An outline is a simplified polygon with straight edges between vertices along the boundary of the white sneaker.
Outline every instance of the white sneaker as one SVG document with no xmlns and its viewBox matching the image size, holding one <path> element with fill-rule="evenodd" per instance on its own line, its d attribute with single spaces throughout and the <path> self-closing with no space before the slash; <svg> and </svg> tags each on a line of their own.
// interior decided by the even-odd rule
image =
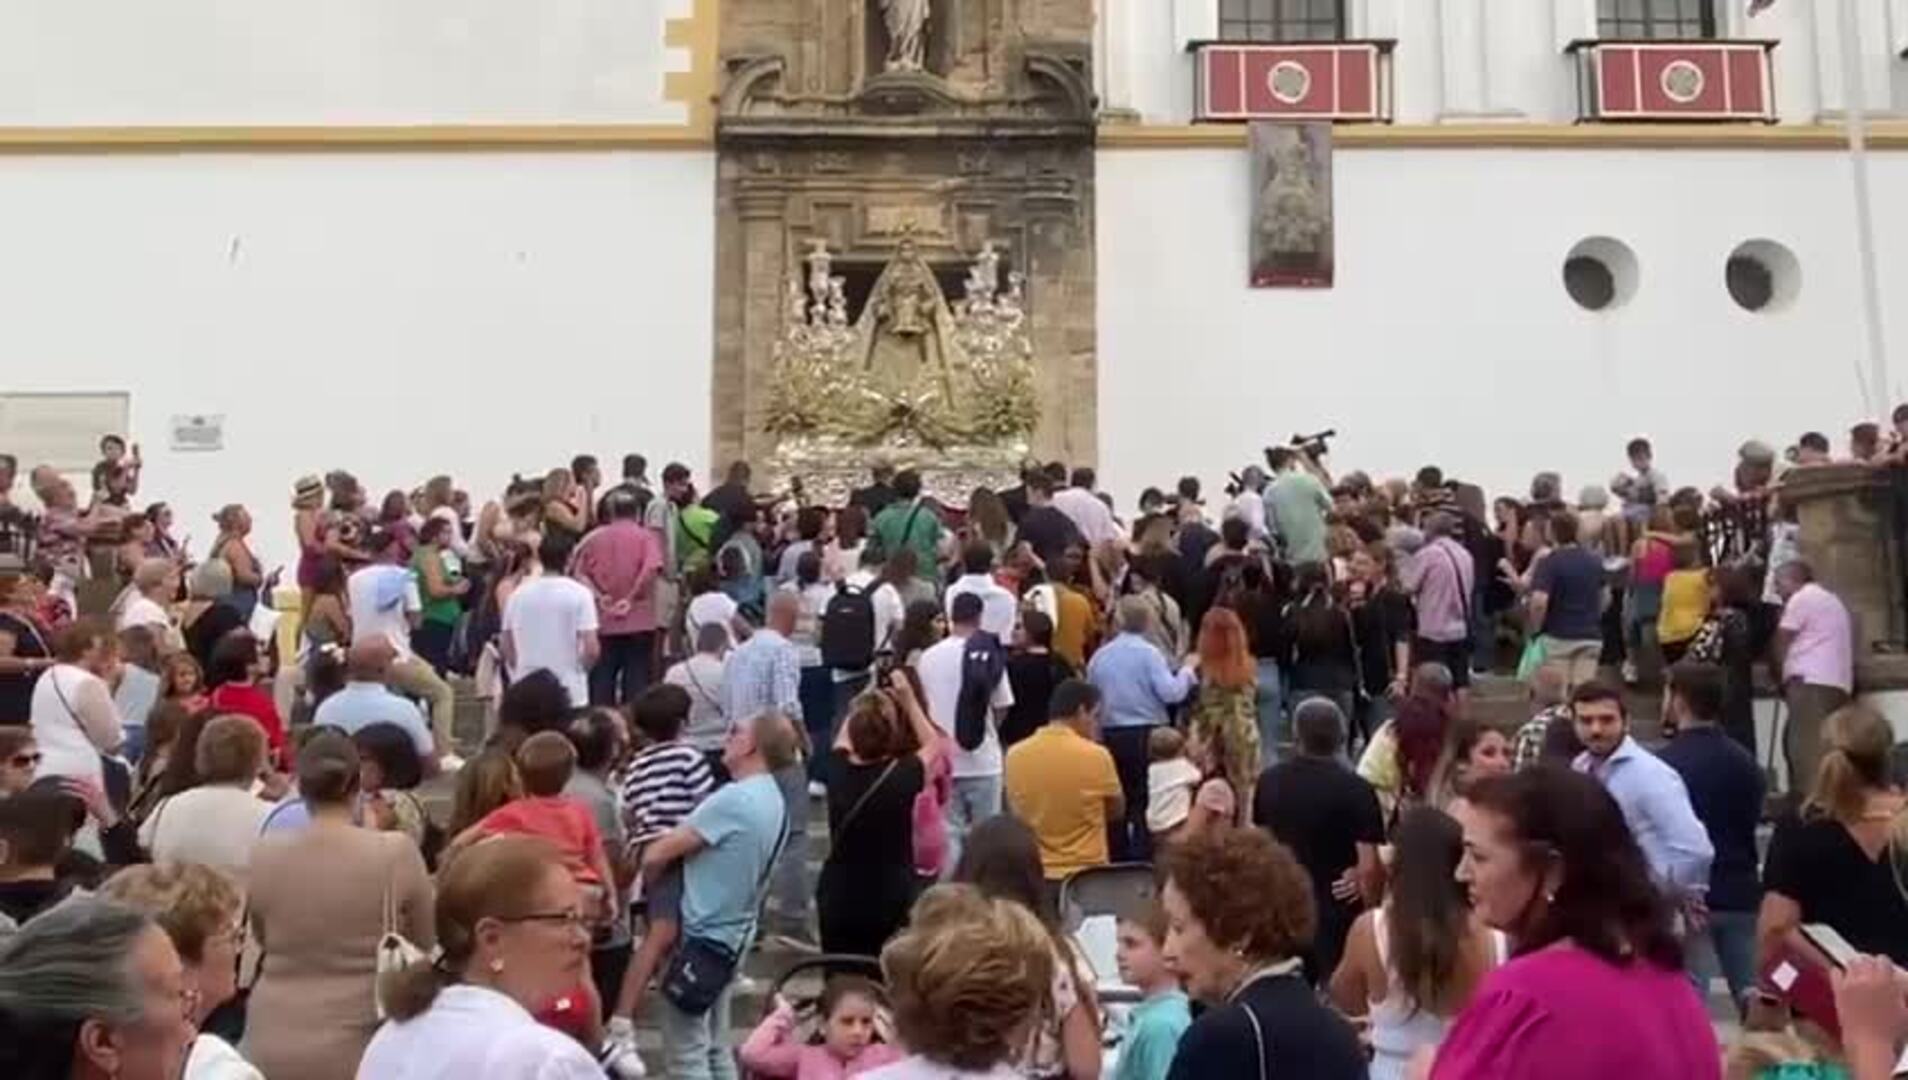
<svg viewBox="0 0 1908 1080">
<path fill-rule="evenodd" d="M 439 763 L 440 773 L 447 774 L 461 770 L 466 764 L 465 759 L 454 753 L 446 752 L 440 758 Z"/>
<path fill-rule="evenodd" d="M 810 781 L 808 785 L 808 795 L 812 798 L 825 798 L 827 794 L 827 789 L 820 781 Z"/>
<path fill-rule="evenodd" d="M 613 1017 L 608 1021 L 604 1063 L 611 1073 L 622 1080 L 640 1080 L 648 1074 L 636 1046 L 636 1034 L 632 1021 L 624 1017 Z"/>
</svg>

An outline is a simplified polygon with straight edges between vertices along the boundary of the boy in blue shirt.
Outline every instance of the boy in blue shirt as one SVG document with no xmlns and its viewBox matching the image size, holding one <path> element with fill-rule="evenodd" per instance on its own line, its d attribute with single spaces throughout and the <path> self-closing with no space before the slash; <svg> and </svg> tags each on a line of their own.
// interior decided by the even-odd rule
<svg viewBox="0 0 1908 1080">
<path fill-rule="evenodd" d="M 1176 977 L 1168 970 L 1162 952 L 1167 920 L 1163 907 L 1154 902 L 1141 919 L 1120 919 L 1116 957 L 1121 980 L 1144 993 L 1144 1001 L 1134 1008 L 1112 1080 L 1164 1080 L 1170 1070 L 1181 1036 L 1191 1024 L 1188 1000 Z"/>
</svg>

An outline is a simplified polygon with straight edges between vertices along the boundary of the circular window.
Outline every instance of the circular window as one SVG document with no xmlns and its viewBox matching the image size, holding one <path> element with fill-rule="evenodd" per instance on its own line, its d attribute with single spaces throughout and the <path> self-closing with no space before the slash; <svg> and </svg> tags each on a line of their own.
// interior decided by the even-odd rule
<svg viewBox="0 0 1908 1080">
<path fill-rule="evenodd" d="M 1605 263 L 1591 256 L 1577 256 L 1567 260 L 1564 267 L 1564 277 L 1566 289 L 1573 300 L 1586 310 L 1599 311 L 1608 307 L 1615 300 L 1616 290 L 1614 274 Z"/>
<path fill-rule="evenodd" d="M 1743 310 L 1754 313 L 1766 313 L 1781 310 L 1794 300 L 1800 289 L 1800 265 L 1792 251 L 1774 241 L 1752 240 L 1738 246 L 1727 258 L 1724 269 L 1725 285 L 1733 301 Z"/>
<path fill-rule="evenodd" d="M 1638 271 L 1635 255 L 1626 245 L 1605 236 L 1582 240 L 1566 254 L 1562 274 L 1566 292 L 1576 304 L 1587 311 L 1602 312 L 1621 306 L 1635 293 Z"/>
</svg>

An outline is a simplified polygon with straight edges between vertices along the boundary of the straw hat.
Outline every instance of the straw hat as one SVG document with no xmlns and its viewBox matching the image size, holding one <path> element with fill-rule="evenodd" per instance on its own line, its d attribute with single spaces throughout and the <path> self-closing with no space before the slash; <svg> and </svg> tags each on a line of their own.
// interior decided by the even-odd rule
<svg viewBox="0 0 1908 1080">
<path fill-rule="evenodd" d="M 294 487 L 293 507 L 297 507 L 321 502 L 325 492 L 323 481 L 315 475 L 307 475 L 297 480 Z"/>
</svg>

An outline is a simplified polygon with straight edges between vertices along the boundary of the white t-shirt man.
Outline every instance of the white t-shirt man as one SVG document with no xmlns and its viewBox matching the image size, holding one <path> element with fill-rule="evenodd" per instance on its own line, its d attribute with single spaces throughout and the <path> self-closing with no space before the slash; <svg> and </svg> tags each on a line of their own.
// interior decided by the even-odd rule
<svg viewBox="0 0 1908 1080">
<path fill-rule="evenodd" d="M 511 638 L 515 661 L 510 675 L 517 680 L 537 670 L 547 670 L 556 675 L 569 692 L 574 705 L 588 703 L 587 675 L 582 658 L 581 635 L 598 631 L 598 615 L 594 598 L 588 588 L 568 577 L 549 574 L 525 582 L 512 595 L 503 613 L 502 631 Z"/>
<path fill-rule="evenodd" d="M 951 738 L 956 737 L 956 720 L 966 641 L 963 636 L 951 635 L 923 652 L 916 668 L 931 719 Z M 982 743 L 970 752 L 956 743 L 951 761 L 954 778 L 997 776 L 1003 773 L 1003 757 L 997 734 L 994 713 L 1012 706 L 1015 698 L 1004 671 L 994 691 Z"/>
<path fill-rule="evenodd" d="M 414 658 L 410 646 L 411 616 L 422 613 L 421 598 L 416 578 L 407 569 L 387 564 L 374 564 L 352 572 L 347 581 L 347 601 L 353 630 L 352 645 L 382 637 L 395 649 L 397 662 L 405 662 Z"/>
<path fill-rule="evenodd" d="M 1013 593 L 997 583 L 989 574 L 965 574 L 947 589 L 944 608 L 951 615 L 955 598 L 964 593 L 975 593 L 984 602 L 979 628 L 995 635 L 1005 645 L 1010 644 L 1018 612 L 1018 602 Z"/>
</svg>

